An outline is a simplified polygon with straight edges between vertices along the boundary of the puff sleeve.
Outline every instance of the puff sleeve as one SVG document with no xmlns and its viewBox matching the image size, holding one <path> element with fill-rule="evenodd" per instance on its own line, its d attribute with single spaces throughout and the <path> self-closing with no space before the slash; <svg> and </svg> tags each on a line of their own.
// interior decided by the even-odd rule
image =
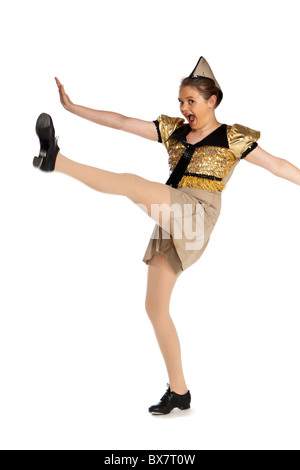
<svg viewBox="0 0 300 470">
<path fill-rule="evenodd" d="M 228 139 L 229 147 L 233 155 L 236 159 L 240 159 L 244 158 L 258 145 L 257 141 L 260 137 L 260 131 L 254 130 L 245 126 L 238 124 L 233 124 L 228 133 Z"/>
<path fill-rule="evenodd" d="M 167 140 L 177 127 L 179 127 L 185 124 L 185 122 L 183 118 L 175 117 L 170 117 L 162 114 L 156 119 L 158 120 L 153 121 L 156 126 L 158 137 L 158 142 L 165 144 Z"/>
</svg>

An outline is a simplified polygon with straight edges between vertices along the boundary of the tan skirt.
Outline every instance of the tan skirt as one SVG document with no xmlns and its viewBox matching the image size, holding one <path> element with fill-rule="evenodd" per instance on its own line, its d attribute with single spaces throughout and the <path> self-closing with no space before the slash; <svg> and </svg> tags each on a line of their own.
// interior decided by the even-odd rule
<svg viewBox="0 0 300 470">
<path fill-rule="evenodd" d="M 170 220 L 167 225 L 163 225 L 163 228 L 156 224 L 153 231 L 144 255 L 143 260 L 147 265 L 154 253 L 160 253 L 165 255 L 169 263 L 177 274 L 181 274 L 186 269 L 193 264 L 200 258 L 208 244 L 212 232 L 219 216 L 221 208 L 221 192 L 211 191 L 187 186 L 175 188 L 168 186 L 170 191 L 171 208 L 170 215 Z"/>
</svg>

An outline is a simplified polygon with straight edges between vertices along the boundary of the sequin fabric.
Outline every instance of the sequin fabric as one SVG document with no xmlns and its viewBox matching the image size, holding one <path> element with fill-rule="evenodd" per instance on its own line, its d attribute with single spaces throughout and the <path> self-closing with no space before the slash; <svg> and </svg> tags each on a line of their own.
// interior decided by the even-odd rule
<svg viewBox="0 0 300 470">
<path fill-rule="evenodd" d="M 215 191 L 223 191 L 225 186 L 222 182 L 201 178 L 200 175 L 213 176 L 223 179 L 229 172 L 237 161 L 229 149 L 211 146 L 204 146 L 196 148 L 190 161 L 186 169 L 186 173 L 195 173 L 199 174 L 199 177 L 191 176 L 183 176 L 178 185 L 178 187 L 184 187 L 186 186 Z M 185 150 L 185 146 L 176 140 L 170 139 L 169 142 L 169 164 L 170 174 L 172 173 L 182 155 Z"/>
<path fill-rule="evenodd" d="M 183 175 L 177 187 L 184 187 L 186 186 L 222 192 L 227 186 L 220 181 L 209 179 L 209 177 L 216 177 L 223 180 L 229 173 L 242 157 L 247 148 L 260 137 L 260 132 L 238 124 L 233 125 L 227 125 L 227 132 L 228 148 L 218 146 L 208 145 L 196 146 L 190 161 L 185 171 L 187 173 L 199 174 L 199 177 L 195 176 Z M 174 118 L 164 115 L 160 115 L 157 121 L 159 124 L 159 128 L 163 143 L 168 151 L 169 157 L 168 161 L 170 173 L 172 173 L 185 150 L 186 146 L 179 140 L 172 138 L 172 134 L 175 129 L 184 125 L 184 120 L 180 118 Z M 206 176 L 206 178 L 201 178 L 201 175 Z"/>
<path fill-rule="evenodd" d="M 208 175 L 212 175 L 217 177 L 224 178 L 230 170 L 236 161 L 236 160 L 232 155 L 229 149 L 219 147 L 207 146 L 196 148 L 196 149 L 186 170 L 188 172 Z M 172 172 L 177 164 L 185 148 L 181 143 L 182 147 L 183 147 L 181 151 L 177 148 L 170 151 L 169 156 L 169 164 L 170 172 Z"/>
</svg>

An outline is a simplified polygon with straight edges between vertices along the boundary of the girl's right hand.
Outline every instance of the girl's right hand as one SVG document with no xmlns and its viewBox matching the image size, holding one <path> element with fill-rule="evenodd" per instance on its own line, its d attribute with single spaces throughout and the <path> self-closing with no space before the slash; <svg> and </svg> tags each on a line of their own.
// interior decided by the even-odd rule
<svg viewBox="0 0 300 470">
<path fill-rule="evenodd" d="M 66 93 L 64 89 L 64 85 L 61 84 L 57 77 L 55 77 L 56 82 L 58 87 L 58 89 L 60 96 L 60 100 L 63 106 L 66 110 L 71 111 L 71 110 L 74 105 L 74 104 Z"/>
</svg>

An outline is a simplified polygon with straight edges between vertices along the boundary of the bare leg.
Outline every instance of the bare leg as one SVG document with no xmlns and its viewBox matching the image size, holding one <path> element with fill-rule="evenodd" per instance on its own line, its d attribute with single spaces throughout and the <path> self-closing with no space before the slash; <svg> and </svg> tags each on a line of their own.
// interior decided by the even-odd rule
<svg viewBox="0 0 300 470">
<path fill-rule="evenodd" d="M 92 188 L 100 192 L 126 196 L 128 198 L 138 205 L 142 205 L 142 209 L 158 224 L 168 231 L 170 218 L 170 193 L 167 185 L 147 180 L 137 175 L 129 173 L 116 173 L 92 167 L 75 162 L 67 158 L 58 152 L 54 171 L 66 174 L 82 182 Z M 159 211 L 151 210 L 154 204 L 162 204 Z"/>
<path fill-rule="evenodd" d="M 154 329 L 159 346 L 165 361 L 169 377 L 170 390 L 180 394 L 185 394 L 188 390 L 184 378 L 181 359 L 181 350 L 178 336 L 173 322 L 170 316 L 169 309 L 170 298 L 174 286 L 178 277 L 170 266 L 168 262 L 163 254 L 154 254 L 148 264 L 148 271 L 147 292 L 145 304 L 146 310 Z"/>
</svg>

